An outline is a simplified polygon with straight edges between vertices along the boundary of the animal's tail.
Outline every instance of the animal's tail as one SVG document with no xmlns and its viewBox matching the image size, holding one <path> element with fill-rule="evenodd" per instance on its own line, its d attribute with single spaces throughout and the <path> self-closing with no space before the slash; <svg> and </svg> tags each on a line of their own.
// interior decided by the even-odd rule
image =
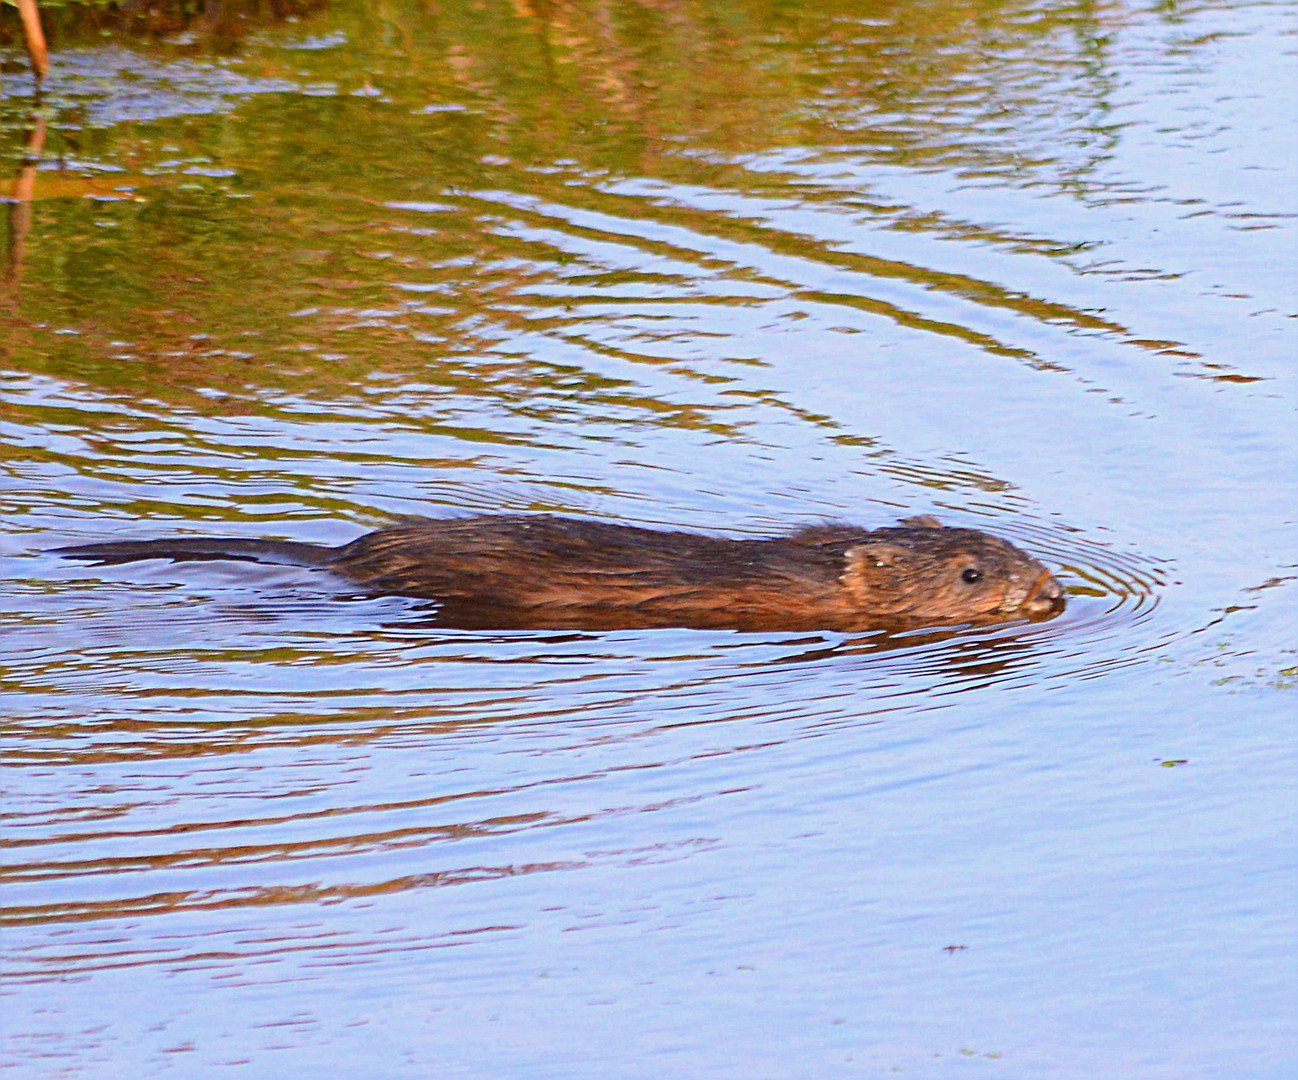
<svg viewBox="0 0 1298 1080">
<path fill-rule="evenodd" d="M 336 555 L 337 549 L 309 543 L 263 539 L 219 538 L 176 538 L 138 541 L 112 541 L 52 549 L 49 553 L 77 559 L 92 560 L 101 564 L 116 564 L 149 559 L 169 559 L 175 561 L 230 560 L 310 566 L 327 565 Z"/>
</svg>

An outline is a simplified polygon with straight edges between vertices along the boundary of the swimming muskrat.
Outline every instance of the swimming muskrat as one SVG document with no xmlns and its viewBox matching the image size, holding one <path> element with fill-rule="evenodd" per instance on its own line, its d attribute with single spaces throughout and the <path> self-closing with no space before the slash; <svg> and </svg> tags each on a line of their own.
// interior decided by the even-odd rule
<svg viewBox="0 0 1298 1080">
<path fill-rule="evenodd" d="M 602 629 L 664 627 L 725 628 L 744 630 L 857 630 L 1047 618 L 1064 608 L 1064 591 L 1045 566 L 1006 541 L 974 529 L 944 527 L 930 517 L 908 518 L 896 526 L 871 530 L 832 524 L 808 527 L 781 538 L 741 540 L 543 515 L 483 515 L 445 520 L 418 520 L 373 531 L 337 548 L 279 540 L 190 538 L 100 543 L 57 549 L 58 554 L 112 564 L 159 557 L 174 560 L 235 559 L 326 568 L 362 585 L 367 592 L 439 600 L 439 623 L 484 628 Z"/>
</svg>

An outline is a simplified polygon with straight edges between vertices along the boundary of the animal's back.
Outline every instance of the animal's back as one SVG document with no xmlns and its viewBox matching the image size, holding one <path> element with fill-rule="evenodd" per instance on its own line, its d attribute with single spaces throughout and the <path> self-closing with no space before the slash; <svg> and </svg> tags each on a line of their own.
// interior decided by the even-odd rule
<svg viewBox="0 0 1298 1080">
<path fill-rule="evenodd" d="M 536 613 L 543 610 L 550 626 L 722 626 L 800 622 L 804 610 L 832 603 L 842 562 L 826 549 L 799 545 L 790 540 L 741 540 L 540 515 L 513 515 L 413 522 L 369 533 L 339 550 L 332 567 L 376 591 L 438 599 L 463 620 L 500 625 L 538 625 Z"/>
</svg>

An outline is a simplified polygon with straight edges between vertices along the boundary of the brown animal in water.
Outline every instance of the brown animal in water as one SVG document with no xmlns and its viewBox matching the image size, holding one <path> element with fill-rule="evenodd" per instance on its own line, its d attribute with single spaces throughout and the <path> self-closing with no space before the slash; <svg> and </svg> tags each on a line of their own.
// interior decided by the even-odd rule
<svg viewBox="0 0 1298 1080">
<path fill-rule="evenodd" d="M 603 629 L 663 627 L 725 628 L 743 630 L 857 630 L 1047 618 L 1064 608 L 1064 591 L 1046 567 L 1010 543 L 974 529 L 943 527 L 930 517 L 908 519 L 897 526 L 870 530 L 842 525 L 813 526 L 780 538 L 740 540 L 542 515 L 485 515 L 445 520 L 420 520 L 381 529 L 336 548 L 287 541 L 196 539 L 112 542 L 58 549 L 62 555 L 111 563 L 148 559 L 239 559 L 320 567 L 342 574 L 371 592 L 439 600 L 439 621 L 447 625 L 483 628 Z"/>
</svg>

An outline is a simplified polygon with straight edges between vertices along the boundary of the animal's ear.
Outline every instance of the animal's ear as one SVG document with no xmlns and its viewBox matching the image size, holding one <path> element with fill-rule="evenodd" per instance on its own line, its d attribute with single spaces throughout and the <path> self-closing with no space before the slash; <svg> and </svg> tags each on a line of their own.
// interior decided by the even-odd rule
<svg viewBox="0 0 1298 1080">
<path fill-rule="evenodd" d="M 903 547 L 883 542 L 859 544 L 848 549 L 846 553 L 846 568 L 842 579 L 844 584 L 852 589 L 865 589 L 893 580 L 893 568 L 905 562 L 913 554 Z"/>
<path fill-rule="evenodd" d="M 937 519 L 930 515 L 925 514 L 911 517 L 900 520 L 900 524 L 913 527 L 934 528 L 940 528 L 944 527 Z"/>
</svg>

